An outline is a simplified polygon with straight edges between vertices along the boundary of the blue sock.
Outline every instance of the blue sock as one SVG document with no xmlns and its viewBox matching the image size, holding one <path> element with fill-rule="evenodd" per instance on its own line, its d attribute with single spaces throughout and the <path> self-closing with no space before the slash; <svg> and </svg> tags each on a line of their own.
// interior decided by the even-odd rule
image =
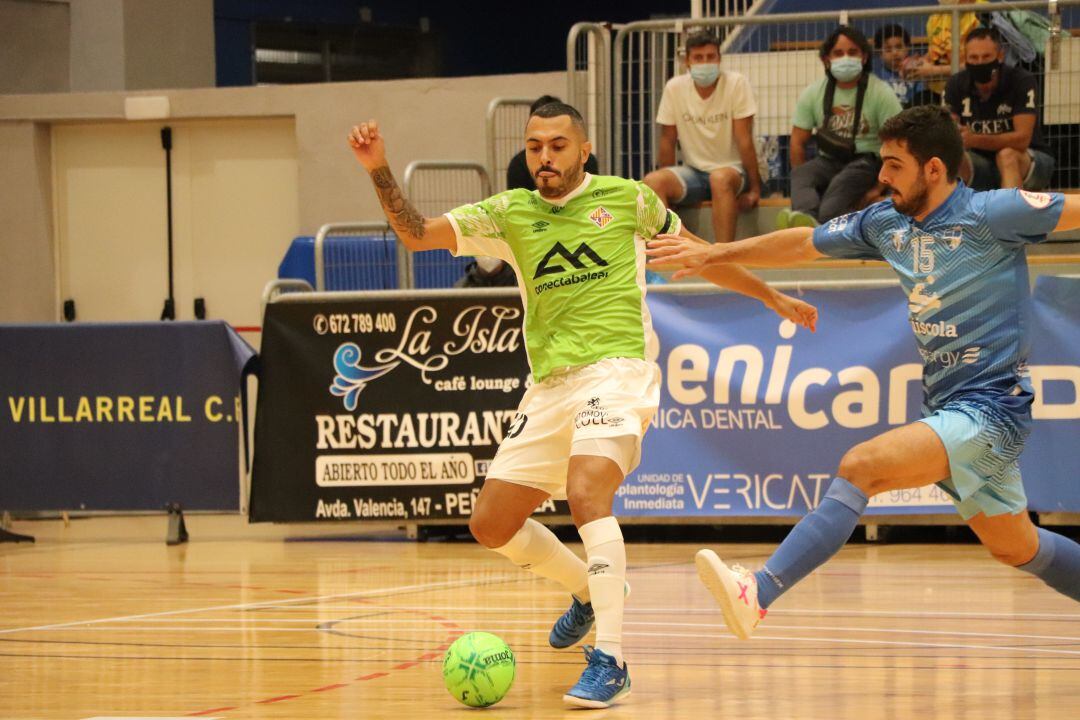
<svg viewBox="0 0 1080 720">
<path fill-rule="evenodd" d="M 1026 564 L 1018 566 L 1018 569 L 1037 576 L 1053 589 L 1075 600 L 1080 600 L 1080 544 L 1070 539 L 1042 528 L 1037 528 L 1039 548 L 1034 558 Z"/>
<path fill-rule="evenodd" d="M 843 478 L 835 477 L 818 507 L 802 519 L 792 530 L 766 563 L 764 568 L 755 574 L 758 584 L 758 603 L 765 609 L 779 596 L 834 555 L 849 539 L 868 503 L 868 498 L 862 491 Z"/>
</svg>

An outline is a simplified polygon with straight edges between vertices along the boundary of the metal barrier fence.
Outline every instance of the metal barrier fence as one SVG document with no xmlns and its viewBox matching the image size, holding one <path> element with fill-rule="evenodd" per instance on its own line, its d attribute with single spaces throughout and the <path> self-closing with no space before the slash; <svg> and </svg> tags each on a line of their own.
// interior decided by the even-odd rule
<svg viewBox="0 0 1080 720">
<path fill-rule="evenodd" d="M 614 166 L 610 142 L 611 133 L 611 31 L 607 24 L 580 22 L 571 27 L 567 42 L 567 57 L 568 79 L 566 102 L 578 109 L 584 115 L 590 140 L 602 174 L 612 174 Z"/>
<path fill-rule="evenodd" d="M 261 298 L 261 305 L 265 314 L 265 307 L 268 303 L 276 301 L 279 296 L 289 293 L 296 292 L 305 292 L 305 293 L 316 292 L 314 288 L 304 280 L 288 278 L 270 280 L 264 288 Z"/>
<path fill-rule="evenodd" d="M 434 217 L 462 205 L 485 199 L 492 194 L 490 178 L 485 167 L 478 163 L 466 161 L 420 161 L 412 161 L 406 169 L 404 177 L 404 193 L 424 217 Z M 430 251 L 408 256 L 408 284 L 402 287 L 419 288 L 441 288 L 450 287 L 463 276 L 465 268 L 472 259 L 467 257 L 456 258 L 445 251 Z"/>
<path fill-rule="evenodd" d="M 720 17 L 724 16 L 731 17 L 755 13 L 758 7 L 764 5 L 764 0 L 690 0 L 690 14 L 692 18 L 713 17 Z"/>
<path fill-rule="evenodd" d="M 405 195 L 422 215 L 429 217 L 434 217 L 461 205 L 481 200 L 491 195 L 491 182 L 487 170 L 482 164 L 469 161 L 440 161 L 418 160 L 409 163 L 405 171 L 403 183 Z"/>
<path fill-rule="evenodd" d="M 330 222 L 320 227 L 314 239 L 314 290 L 318 292 L 451 287 L 462 275 L 469 258 L 455 258 L 445 251 L 433 251 L 414 256 L 400 242 L 387 221 Z M 423 215 L 432 217 L 458 206 L 488 197 L 492 193 L 487 172 L 479 163 L 464 162 L 416 161 L 406 168 L 404 179 L 405 194 Z M 304 282 L 286 281 L 274 286 L 275 292 L 294 291 L 308 287 Z"/>
<path fill-rule="evenodd" d="M 1025 1 L 971 5 L 935 5 L 884 9 L 644 21 L 627 24 L 617 31 L 613 44 L 614 86 L 613 173 L 640 179 L 654 167 L 660 127 L 654 122 L 664 84 L 677 73 L 685 71 L 680 50 L 687 33 L 703 27 L 723 31 L 727 39 L 721 67 L 747 75 L 759 105 L 754 127 L 764 195 L 788 195 L 790 171 L 788 145 L 796 101 L 806 86 L 824 76 L 817 47 L 840 22 L 854 25 L 872 39 L 876 28 L 895 23 L 905 28 L 912 38 L 912 55 L 926 52 L 927 20 L 933 15 L 948 14 L 957 28 L 965 14 L 1025 10 L 1050 18 L 1051 37 L 1032 61 L 1021 64 L 1036 75 L 1041 94 L 1036 99 L 1043 136 L 1056 160 L 1051 189 L 1080 188 L 1080 37 L 1072 37 L 1066 28 L 1080 26 L 1080 0 Z M 950 64 L 942 67 L 943 75 L 930 88 L 943 90 L 947 75 L 960 69 L 961 34 L 952 32 Z M 875 72 L 880 66 L 879 58 L 874 59 Z"/>
<path fill-rule="evenodd" d="M 695 19 L 702 18 L 727 17 L 731 18 L 755 15 L 767 4 L 768 0 L 691 0 L 690 16 Z M 730 45 L 738 39 L 740 27 L 736 26 L 717 28 L 721 44 L 720 49 L 722 53 L 726 53 Z"/>
<path fill-rule="evenodd" d="M 500 192 L 507 189 L 506 177 L 509 161 L 523 149 L 523 138 L 524 130 L 529 119 L 529 109 L 536 98 L 514 97 L 497 97 L 492 100 L 488 107 L 486 118 L 488 152 L 487 169 L 494 192 Z"/>
<path fill-rule="evenodd" d="M 408 252 L 399 242 L 387 222 L 331 222 L 320 227 L 315 237 L 314 246 L 315 278 L 317 291 L 329 290 L 398 288 L 409 287 Z"/>
</svg>

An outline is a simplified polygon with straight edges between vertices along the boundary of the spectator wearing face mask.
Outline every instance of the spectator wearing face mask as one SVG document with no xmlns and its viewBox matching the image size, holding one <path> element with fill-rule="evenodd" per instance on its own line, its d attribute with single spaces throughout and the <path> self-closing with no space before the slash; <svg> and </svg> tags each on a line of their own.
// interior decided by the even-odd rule
<svg viewBox="0 0 1080 720">
<path fill-rule="evenodd" d="M 878 154 L 881 144 L 878 131 L 887 119 L 901 112 L 901 105 L 890 87 L 870 72 L 872 50 L 866 37 L 854 27 L 838 26 L 822 44 L 819 54 L 827 76 L 805 88 L 797 102 L 793 120 L 790 151 L 793 168 L 791 182 L 791 211 L 782 211 L 778 218 L 778 227 L 813 226 L 857 209 L 866 202 L 865 198 L 876 186 L 881 163 Z M 813 137 L 818 154 L 812 160 L 806 160 L 806 147 Z"/>
<path fill-rule="evenodd" d="M 1026 70 L 1003 65 L 1005 54 L 1001 35 L 996 29 L 978 28 L 968 34 L 964 43 L 965 68 L 950 79 L 946 91 L 946 102 L 953 116 L 959 122 L 965 153 L 960 170 L 960 177 L 975 190 L 1021 187 L 1027 190 L 1043 190 L 1050 184 L 1054 161 L 1042 139 L 1039 125 L 1036 78 Z"/>
<path fill-rule="evenodd" d="M 748 79 L 740 73 L 722 69 L 718 37 L 702 30 L 687 37 L 685 50 L 688 73 L 674 77 L 665 85 L 656 118 L 661 134 L 656 160 L 658 169 L 646 175 L 644 182 L 656 192 L 665 205 L 695 205 L 711 199 L 714 238 L 717 243 L 734 241 L 738 212 L 754 208 L 760 199 L 761 183 L 753 137 L 753 121 L 757 106 Z M 681 149 L 683 165 L 676 165 L 676 144 Z"/>
<path fill-rule="evenodd" d="M 459 288 L 482 287 L 505 287 L 517 285 L 517 276 L 509 264 L 498 258 L 483 256 L 477 256 L 474 262 L 469 263 L 466 267 L 463 276 L 456 281 L 454 286 Z"/>
</svg>

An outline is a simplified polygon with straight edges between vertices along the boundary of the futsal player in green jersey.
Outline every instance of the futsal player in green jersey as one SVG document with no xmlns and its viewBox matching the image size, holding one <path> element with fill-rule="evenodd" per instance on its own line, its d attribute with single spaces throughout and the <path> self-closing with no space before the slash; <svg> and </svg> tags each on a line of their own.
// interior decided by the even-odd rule
<svg viewBox="0 0 1080 720">
<path fill-rule="evenodd" d="M 513 189 L 434 218 L 424 218 L 405 198 L 388 168 L 383 138 L 375 120 L 355 126 L 348 137 L 351 148 L 372 179 L 385 212 L 400 241 L 411 251 L 446 249 L 455 255 L 496 256 L 510 264 L 517 274 L 525 313 L 523 333 L 533 380 L 492 463 L 469 524 L 475 539 L 528 571 L 561 584 L 572 596 L 571 607 L 556 621 L 548 640 L 554 648 L 576 645 L 596 623 L 596 648 L 585 646 L 587 669 L 563 698 L 570 705 L 603 709 L 631 691 L 621 643 L 627 557 L 621 531 L 611 512 L 615 491 L 639 462 L 642 437 L 659 405 L 660 371 L 654 360 L 658 351 L 645 296 L 645 244 L 657 234 L 682 232 L 681 222 L 645 184 L 616 177 L 594 176 L 583 170 L 591 149 L 581 116 L 572 106 L 554 102 L 533 111 L 525 132 L 526 160 L 537 190 Z M 813 306 L 775 291 L 740 266 L 720 266 L 706 279 L 757 299 L 783 317 L 813 330 L 817 315 Z M 548 497 L 567 498 L 588 558 L 584 562 L 530 515 Z"/>
</svg>

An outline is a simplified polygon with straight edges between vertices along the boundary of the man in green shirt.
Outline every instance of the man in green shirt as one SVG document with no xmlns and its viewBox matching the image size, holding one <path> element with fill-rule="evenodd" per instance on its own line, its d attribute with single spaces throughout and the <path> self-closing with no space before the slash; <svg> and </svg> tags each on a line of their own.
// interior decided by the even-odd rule
<svg viewBox="0 0 1080 720">
<path fill-rule="evenodd" d="M 864 195 L 877 186 L 877 177 L 881 164 L 878 154 L 881 144 L 877 134 L 885 120 L 900 112 L 902 108 L 891 88 L 871 72 L 872 49 L 864 34 L 852 27 L 839 25 L 821 45 L 820 54 L 826 76 L 806 87 L 798 99 L 793 119 L 790 150 L 792 168 L 791 185 L 791 213 L 780 213 L 779 222 L 781 227 L 818 224 L 860 208 Z M 817 156 L 810 160 L 806 160 L 806 144 L 812 138 L 816 140 Z"/>
<path fill-rule="evenodd" d="M 580 114 L 569 105 L 553 103 L 534 110 L 526 128 L 526 160 L 537 190 L 513 189 L 434 218 L 423 218 L 402 194 L 386 163 L 384 141 L 374 120 L 354 127 L 348 138 L 354 154 L 370 174 L 387 217 L 401 242 L 411 251 L 445 249 L 456 255 L 480 255 L 501 258 L 516 269 L 524 310 L 525 341 L 533 379 L 491 465 L 469 522 L 474 538 L 532 573 L 559 582 L 572 596 L 571 608 L 555 623 L 548 641 L 555 648 L 567 648 L 582 640 L 596 621 L 596 648 L 585 647 L 588 668 L 563 699 L 572 706 L 604 708 L 631 690 L 621 645 L 626 563 L 622 534 L 612 512 L 613 495 L 626 476 L 639 462 L 641 440 L 659 404 L 660 372 L 654 361 L 658 351 L 645 298 L 645 242 L 659 234 L 682 232 L 681 222 L 645 184 L 616 177 L 593 176 L 583 170 L 591 149 Z M 783 317 L 812 329 L 817 320 L 814 307 L 775 291 L 739 266 L 724 266 L 708 279 L 738 292 L 757 298 Z M 549 497 L 566 498 L 586 551 L 587 565 L 530 514 Z"/>
</svg>

